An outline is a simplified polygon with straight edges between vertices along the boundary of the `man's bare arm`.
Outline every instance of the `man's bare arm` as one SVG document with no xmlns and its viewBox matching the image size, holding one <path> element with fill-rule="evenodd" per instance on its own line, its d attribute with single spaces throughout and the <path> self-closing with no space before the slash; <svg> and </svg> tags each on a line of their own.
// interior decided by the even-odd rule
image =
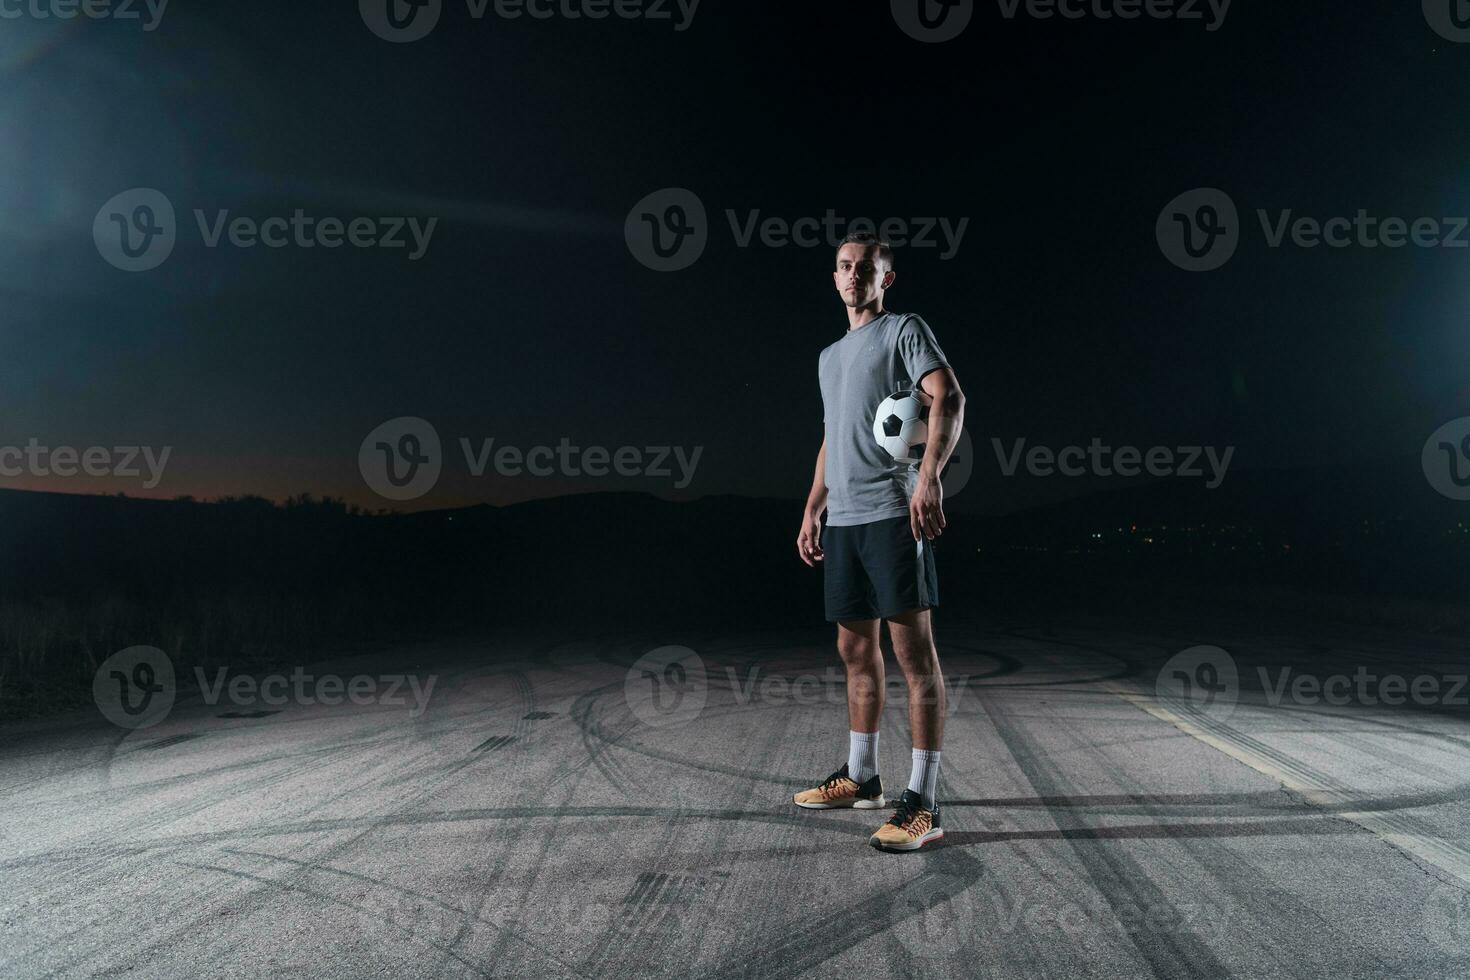
<svg viewBox="0 0 1470 980">
<path fill-rule="evenodd" d="M 947 367 L 928 372 L 920 382 L 920 386 L 933 400 L 929 413 L 926 451 L 919 467 L 919 480 L 936 480 L 948 461 L 957 443 L 963 425 L 965 397 L 952 370 Z"/>
<path fill-rule="evenodd" d="M 799 559 L 813 568 L 824 556 L 819 541 L 821 530 L 821 517 L 826 508 L 827 490 L 825 483 L 825 459 L 826 441 L 825 432 L 823 442 L 818 454 L 813 481 L 805 508 L 797 541 Z"/>
<path fill-rule="evenodd" d="M 955 449 L 963 425 L 965 398 L 951 369 L 946 367 L 929 372 L 921 379 L 920 386 L 932 399 L 928 419 L 928 434 L 924 457 L 920 462 L 916 488 L 910 500 L 910 515 L 911 531 L 916 541 L 922 536 L 932 540 L 942 532 L 947 523 L 942 510 L 943 489 L 938 476 Z"/>
<path fill-rule="evenodd" d="M 813 481 L 807 500 L 806 511 L 808 515 L 819 517 L 826 508 L 827 490 L 825 483 L 825 462 L 826 438 L 824 429 L 824 438 L 817 457 Z"/>
</svg>

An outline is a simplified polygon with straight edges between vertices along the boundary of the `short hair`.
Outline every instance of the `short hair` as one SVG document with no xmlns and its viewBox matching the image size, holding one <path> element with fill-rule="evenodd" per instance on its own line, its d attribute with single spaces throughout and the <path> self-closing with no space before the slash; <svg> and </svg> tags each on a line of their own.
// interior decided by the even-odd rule
<svg viewBox="0 0 1470 980">
<path fill-rule="evenodd" d="M 845 244 L 857 244 L 867 247 L 877 246 L 877 259 L 886 265 L 888 269 L 892 270 L 894 266 L 893 250 L 891 244 L 887 241 L 870 232 L 858 231 L 848 233 L 841 241 L 838 246 L 838 253 Z"/>
</svg>

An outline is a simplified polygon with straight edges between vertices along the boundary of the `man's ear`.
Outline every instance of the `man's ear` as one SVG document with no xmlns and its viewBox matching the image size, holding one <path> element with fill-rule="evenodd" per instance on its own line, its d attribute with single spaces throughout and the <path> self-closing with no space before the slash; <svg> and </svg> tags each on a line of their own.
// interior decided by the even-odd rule
<svg viewBox="0 0 1470 980">
<path fill-rule="evenodd" d="M 885 273 L 883 281 L 883 288 L 886 290 L 891 287 L 896 278 L 896 272 L 890 269 Z"/>
</svg>

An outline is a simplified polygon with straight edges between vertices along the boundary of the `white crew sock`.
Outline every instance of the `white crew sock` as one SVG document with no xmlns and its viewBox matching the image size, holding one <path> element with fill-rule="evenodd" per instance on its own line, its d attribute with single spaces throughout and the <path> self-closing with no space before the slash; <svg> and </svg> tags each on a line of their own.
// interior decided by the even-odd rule
<svg viewBox="0 0 1470 980">
<path fill-rule="evenodd" d="M 878 773 L 877 758 L 879 732 L 867 733 L 849 731 L 849 752 L 848 767 L 849 777 L 861 785 Z"/>
<path fill-rule="evenodd" d="M 936 803 L 937 780 L 940 766 L 941 750 L 927 750 L 915 748 L 912 751 L 912 767 L 908 790 L 920 794 L 923 807 L 932 811 Z"/>
</svg>

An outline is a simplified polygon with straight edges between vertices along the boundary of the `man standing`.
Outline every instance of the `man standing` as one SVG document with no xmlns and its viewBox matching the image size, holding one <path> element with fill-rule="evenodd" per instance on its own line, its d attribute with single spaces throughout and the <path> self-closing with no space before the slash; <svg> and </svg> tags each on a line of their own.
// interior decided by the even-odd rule
<svg viewBox="0 0 1470 980">
<path fill-rule="evenodd" d="M 873 834 L 869 843 L 882 850 L 910 851 L 943 836 L 936 792 L 944 722 L 945 688 L 931 629 L 930 612 L 938 603 L 933 543 L 945 528 L 939 475 L 960 436 L 965 400 L 955 376 L 928 326 L 916 315 L 887 312 L 883 298 L 895 279 L 891 246 L 871 235 L 851 234 L 839 247 L 833 281 L 848 311 L 848 333 L 822 351 L 819 360 L 825 432 L 797 544 L 799 557 L 810 566 L 823 565 L 826 618 L 838 628 L 837 647 L 846 669 L 849 719 L 849 760 L 818 787 L 796 794 L 793 802 L 802 807 L 880 809 L 885 803 L 877 766 L 879 730 L 884 694 L 884 664 L 879 642 L 880 620 L 887 622 L 895 656 L 906 678 L 913 741 L 911 777 L 892 818 Z M 872 435 L 873 416 L 882 400 L 903 386 L 921 389 L 931 397 L 926 444 L 919 467 L 897 463 Z"/>
</svg>

